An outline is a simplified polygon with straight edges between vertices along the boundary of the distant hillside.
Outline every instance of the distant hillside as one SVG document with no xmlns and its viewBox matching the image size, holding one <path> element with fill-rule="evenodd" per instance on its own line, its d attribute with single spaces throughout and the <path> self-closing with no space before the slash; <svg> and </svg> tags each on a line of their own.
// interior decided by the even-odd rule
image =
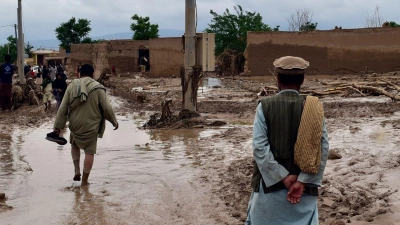
<svg viewBox="0 0 400 225">
<path fill-rule="evenodd" d="M 34 46 L 34 49 L 40 48 L 53 49 L 58 49 L 59 41 L 56 39 L 53 39 L 49 40 L 28 40 L 31 45 Z M 114 40 L 123 39 L 131 39 L 133 35 L 133 32 L 122 32 L 124 33 L 119 33 L 111 34 L 100 36 L 94 36 L 90 38 L 94 39 Z M 160 37 L 180 37 L 184 34 L 183 30 L 166 29 L 162 29 L 159 31 Z"/>
<path fill-rule="evenodd" d="M 103 39 L 107 40 L 126 39 L 131 39 L 133 36 L 133 32 L 124 32 L 122 33 L 118 33 L 101 36 L 93 36 L 92 39 Z M 164 29 L 163 29 L 159 31 L 160 38 L 161 37 L 181 37 L 184 33 L 184 31 L 182 30 Z"/>
</svg>

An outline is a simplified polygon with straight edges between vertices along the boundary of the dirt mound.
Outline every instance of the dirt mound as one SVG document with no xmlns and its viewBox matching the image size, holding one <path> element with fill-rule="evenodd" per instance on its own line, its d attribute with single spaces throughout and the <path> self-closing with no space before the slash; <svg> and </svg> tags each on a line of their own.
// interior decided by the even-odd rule
<svg viewBox="0 0 400 225">
<path fill-rule="evenodd" d="M 336 221 L 344 221 L 349 222 L 353 220 L 360 221 L 373 221 L 375 216 L 390 212 L 389 198 L 397 190 L 391 190 L 382 183 L 383 171 L 378 162 L 374 162 L 372 155 L 368 155 L 364 157 L 353 158 L 348 161 L 346 165 L 337 165 L 334 172 L 326 174 L 323 179 L 323 184 L 319 191 L 320 195 L 318 198 L 319 215 L 321 224 L 330 224 Z M 218 172 L 218 181 L 214 193 L 220 195 L 226 206 L 230 208 L 231 215 L 241 221 L 245 221 L 249 197 L 251 193 L 250 181 L 252 176 L 253 166 L 252 157 L 247 157 L 242 159 L 234 160 L 226 167 Z M 398 166 L 400 161 L 400 157 L 392 157 L 385 160 L 385 167 L 389 169 Z M 227 131 L 217 136 L 221 138 L 232 136 L 241 131 L 234 128 Z"/>
<path fill-rule="evenodd" d="M 221 195 L 221 199 L 225 202 L 225 205 L 231 208 L 231 215 L 236 218 L 243 222 L 247 219 L 247 209 L 249 198 L 251 194 L 250 180 L 252 175 L 253 167 L 252 158 L 244 158 L 246 159 L 237 160 L 233 161 L 226 169 L 223 173 L 219 173 L 220 181 L 218 186 L 219 188 L 215 190 L 215 193 L 219 193 Z"/>
<path fill-rule="evenodd" d="M 189 119 L 196 117 L 200 117 L 200 114 L 198 112 L 194 112 L 186 109 L 184 109 L 179 112 L 178 117 L 180 120 Z"/>
<path fill-rule="evenodd" d="M 206 125 L 207 124 L 205 119 L 201 117 L 200 118 L 200 114 L 196 112 L 192 112 L 188 110 L 184 109 L 184 110 L 179 111 L 178 115 L 173 115 L 173 114 L 169 116 L 164 119 L 162 119 L 162 115 L 160 113 L 156 113 L 150 116 L 150 119 L 142 126 L 145 128 L 153 129 L 168 128 L 173 129 L 186 128 L 190 128 L 194 126 L 202 125 Z"/>
<path fill-rule="evenodd" d="M 395 129 L 400 129 L 400 120 L 385 120 L 387 121 L 382 121 L 381 124 L 382 127 L 384 127 L 388 124 L 391 124 L 394 130 Z"/>
<path fill-rule="evenodd" d="M 208 101 L 204 102 L 199 102 L 198 104 L 198 108 L 200 112 L 205 113 L 209 113 L 213 114 L 220 113 L 226 113 L 228 112 L 232 114 L 238 114 L 248 112 L 255 112 L 256 106 L 257 106 L 256 102 L 249 101 L 247 102 L 243 102 L 223 101 Z"/>
<path fill-rule="evenodd" d="M 324 106 L 325 114 L 326 118 L 352 117 L 375 117 L 385 115 L 390 115 L 397 111 L 400 111 L 400 104 L 392 102 L 385 103 L 369 102 L 340 102 L 337 101 L 333 102 L 324 102 Z"/>
<path fill-rule="evenodd" d="M 383 160 L 379 160 L 371 154 L 366 154 L 362 156 L 355 156 L 336 164 L 332 172 L 326 172 L 323 179 L 323 184 L 320 189 L 319 204 L 319 211 L 320 221 L 328 223 L 334 220 L 343 220 L 348 221 L 355 220 L 372 222 L 377 215 L 384 214 L 390 211 L 389 197 L 398 190 L 391 190 L 387 185 L 384 185 L 382 180 L 384 175 L 385 170 L 397 167 L 399 164 L 399 157 L 385 156 Z"/>
</svg>

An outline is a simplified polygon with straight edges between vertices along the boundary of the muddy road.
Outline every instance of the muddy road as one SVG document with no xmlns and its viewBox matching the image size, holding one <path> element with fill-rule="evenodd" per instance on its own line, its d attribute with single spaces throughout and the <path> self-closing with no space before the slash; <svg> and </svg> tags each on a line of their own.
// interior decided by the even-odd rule
<svg viewBox="0 0 400 225">
<path fill-rule="evenodd" d="M 121 109 L 116 107 L 117 114 L 125 114 L 117 116 L 121 127 L 116 131 L 112 131 L 112 126 L 108 126 L 105 137 L 98 142 L 98 153 L 95 157 L 95 161 L 90 178 L 90 186 L 80 188 L 80 182 L 72 182 L 73 172 L 69 145 L 59 146 L 55 143 L 44 140 L 45 135 L 51 130 L 53 125 L 51 120 L 36 128 L 22 129 L 14 128 L 9 136 L 2 136 L 2 160 L 7 161 L 7 166 L 1 167 L 1 192 L 5 192 L 8 198 L 6 205 L 13 208 L 3 207 L 0 214 L 1 224 L 172 224 L 213 224 L 224 212 L 215 211 L 209 186 L 193 184 L 201 171 L 196 165 L 192 154 L 186 150 L 193 140 L 210 135 L 216 132 L 212 130 L 191 130 L 175 132 L 164 130 L 156 130 L 148 131 L 137 128 L 145 122 L 135 114 L 121 113 Z M 114 106 L 122 103 L 118 99 L 112 98 Z M 63 135 L 69 138 L 69 132 L 67 128 Z"/>
<path fill-rule="evenodd" d="M 198 110 L 207 121 L 225 121 L 227 125 L 215 127 L 207 126 L 189 129 L 163 129 L 143 130 L 141 127 L 152 113 L 161 111 L 160 102 L 164 99 L 174 99 L 170 109 L 176 113 L 180 110 L 181 88 L 179 79 L 150 79 L 138 77 L 112 79 L 105 85 L 110 88 L 111 98 L 120 122 L 120 129 L 114 132 L 109 124 L 103 139 L 99 139 L 98 150 L 89 180 L 91 184 L 88 188 L 81 188 L 78 183 L 72 181 L 73 169 L 69 146 L 59 146 L 44 139 L 46 133 L 50 131 L 55 114 L 54 110 L 46 114 L 37 106 L 24 106 L 13 113 L 0 113 L 0 155 L 2 162 L 0 169 L 0 192 L 4 192 L 9 199 L 0 202 L 0 221 L 5 224 L 234 224 L 244 224 L 248 200 L 251 191 L 250 180 L 252 169 L 252 149 L 251 145 L 252 125 L 256 103 L 256 92 L 263 83 L 273 85 L 273 78 L 244 78 L 238 81 L 213 78 L 204 80 L 198 92 Z M 338 97 L 323 97 L 331 148 L 343 158 L 328 161 L 319 202 L 320 224 L 327 224 L 400 224 L 400 195 L 398 191 L 400 168 L 400 138 L 397 134 L 400 128 L 400 105 L 383 96 L 363 97 L 353 96 L 348 98 Z M 319 87 L 319 82 L 313 76 L 304 84 L 309 87 Z M 338 79 L 334 77 L 323 77 L 318 79 L 327 81 Z"/>
</svg>

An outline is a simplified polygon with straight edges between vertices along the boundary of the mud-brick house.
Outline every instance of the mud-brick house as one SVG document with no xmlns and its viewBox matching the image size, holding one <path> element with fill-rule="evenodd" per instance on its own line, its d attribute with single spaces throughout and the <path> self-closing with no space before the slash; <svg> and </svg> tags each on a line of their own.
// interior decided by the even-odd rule
<svg viewBox="0 0 400 225">
<path fill-rule="evenodd" d="M 59 53 L 60 52 L 55 50 L 49 49 L 45 49 L 42 48 L 32 51 L 33 58 L 35 66 L 36 65 L 44 65 L 44 61 L 45 57 L 50 57 L 57 56 Z"/>
<path fill-rule="evenodd" d="M 53 66 L 58 65 L 60 64 L 65 65 L 67 61 L 67 54 L 65 50 L 66 49 L 61 48 L 57 51 L 58 50 L 46 49 L 39 49 L 32 51 L 33 58 L 32 56 L 33 61 L 32 64 L 35 65 L 40 65 Z"/>
<path fill-rule="evenodd" d="M 65 66 L 67 65 L 68 55 L 65 49 L 64 49 L 60 47 L 58 53 L 59 54 L 55 54 L 44 57 L 44 65 L 49 66 L 56 66 L 61 64 L 61 65 Z"/>
<path fill-rule="evenodd" d="M 159 38 L 147 40 L 113 40 L 105 41 L 95 44 L 75 44 L 71 46 L 71 50 L 69 62 L 70 68 L 69 72 L 72 73 L 79 63 L 83 64 L 88 63 L 93 65 L 95 69 L 95 77 L 98 77 L 103 69 L 115 67 L 117 73 L 130 73 L 139 72 L 140 59 L 144 56 L 148 59 L 149 66 L 146 67 L 146 75 L 150 77 L 164 77 L 179 76 L 180 72 L 180 68 L 184 65 L 184 39 L 181 37 L 171 37 L 169 38 Z M 215 63 L 215 34 L 207 33 L 197 33 L 197 64 L 202 66 L 204 71 L 214 71 Z"/>
<path fill-rule="evenodd" d="M 247 43 L 245 73 L 254 76 L 270 75 L 269 70 L 273 71 L 273 61 L 277 58 L 288 55 L 298 56 L 303 58 L 311 63 L 306 74 L 325 75 L 350 74 L 360 74 L 366 70 L 381 73 L 400 70 L 400 27 L 384 27 L 380 28 L 341 29 L 301 32 L 248 32 Z"/>
</svg>

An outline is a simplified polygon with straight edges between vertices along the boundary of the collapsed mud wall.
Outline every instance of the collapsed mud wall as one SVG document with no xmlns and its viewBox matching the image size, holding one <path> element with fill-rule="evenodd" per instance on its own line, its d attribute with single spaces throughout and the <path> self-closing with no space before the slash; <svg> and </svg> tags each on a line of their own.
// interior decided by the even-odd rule
<svg viewBox="0 0 400 225">
<path fill-rule="evenodd" d="M 151 70 L 149 74 L 150 77 L 170 77 L 174 75 L 178 77 L 180 73 L 180 69 L 184 63 L 184 52 L 183 47 L 182 38 L 160 38 L 158 39 L 151 39 L 149 44 L 150 52 L 150 58 Z"/>
<path fill-rule="evenodd" d="M 68 72 L 74 73 L 79 63 L 83 64 L 88 63 L 93 65 L 95 69 L 95 78 L 99 77 L 103 69 L 107 68 L 110 69 L 114 66 L 117 73 L 121 73 L 136 72 L 140 71 L 138 67 L 139 65 L 139 49 L 149 49 L 150 71 L 146 74 L 150 77 L 171 77 L 172 75 L 179 76 L 181 66 L 183 66 L 184 60 L 184 51 L 182 45 L 182 38 L 159 38 L 157 39 L 145 40 L 141 41 L 131 40 L 116 40 L 106 41 L 96 44 L 75 44 L 71 46 L 70 63 L 72 69 Z"/>
<path fill-rule="evenodd" d="M 111 45 L 107 42 L 103 42 L 98 44 L 93 45 L 92 52 L 92 64 L 95 70 L 94 77 L 96 79 L 100 76 L 103 69 L 108 68 L 109 68 L 108 58 L 108 54 L 111 50 Z"/>
<path fill-rule="evenodd" d="M 269 69 L 273 70 L 273 61 L 277 58 L 288 55 L 299 56 L 310 62 L 310 67 L 307 74 L 324 74 L 328 75 L 343 74 L 359 74 L 368 67 L 368 70 L 380 73 L 400 70 L 400 28 L 366 28 L 362 29 L 354 29 L 305 32 L 248 32 L 247 48 L 245 54 L 247 59 L 245 69 L 245 73 L 253 76 L 270 75 Z"/>
<path fill-rule="evenodd" d="M 110 69 L 113 66 L 115 66 L 117 72 L 121 73 L 134 72 L 138 71 L 138 50 L 141 46 L 146 48 L 149 44 L 148 40 L 135 41 L 133 40 L 113 40 L 109 41 L 110 47 L 109 51 L 107 55 L 108 65 Z"/>
<path fill-rule="evenodd" d="M 109 41 L 104 41 L 97 44 L 75 44 L 71 46 L 70 64 L 73 69 L 68 72 L 74 72 L 79 63 L 83 64 L 88 63 L 93 65 L 95 69 L 95 79 L 99 76 L 103 69 L 107 68 L 111 69 L 113 65 L 118 73 L 122 73 L 133 72 L 138 71 L 138 50 L 141 46 L 144 47 L 148 47 L 149 41 L 120 40 L 119 40 L 113 40 Z"/>
<path fill-rule="evenodd" d="M 93 60 L 92 56 L 93 46 L 92 44 L 73 44 L 72 46 L 71 44 L 71 49 L 70 58 L 67 63 L 68 63 L 68 73 L 75 73 L 77 67 L 79 63 L 84 64 L 88 63 L 89 64 L 93 64 Z"/>
</svg>

